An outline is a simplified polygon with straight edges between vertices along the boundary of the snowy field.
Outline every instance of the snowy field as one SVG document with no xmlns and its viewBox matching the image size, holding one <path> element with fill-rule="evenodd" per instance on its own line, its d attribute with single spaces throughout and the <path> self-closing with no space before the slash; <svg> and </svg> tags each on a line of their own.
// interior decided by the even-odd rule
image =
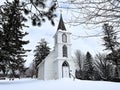
<svg viewBox="0 0 120 90">
<path fill-rule="evenodd" d="M 68 79 L 54 80 L 45 81 L 32 79 L 15 79 L 14 81 L 4 80 L 0 80 L 0 90 L 120 90 L 120 83 L 114 82 L 96 81 L 89 81 L 77 80 L 73 81 L 72 79 Z"/>
</svg>

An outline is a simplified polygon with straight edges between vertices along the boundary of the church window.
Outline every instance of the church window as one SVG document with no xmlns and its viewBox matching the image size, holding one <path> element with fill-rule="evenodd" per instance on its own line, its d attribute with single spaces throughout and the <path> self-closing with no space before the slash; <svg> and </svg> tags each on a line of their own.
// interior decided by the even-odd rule
<svg viewBox="0 0 120 90">
<path fill-rule="evenodd" d="M 63 61 L 65 62 L 61 65 L 64 66 L 69 66 L 68 62 L 67 61 Z"/>
<path fill-rule="evenodd" d="M 62 36 L 62 41 L 66 43 L 67 41 L 67 36 L 68 35 L 64 34 Z"/>
<path fill-rule="evenodd" d="M 67 46 L 65 44 L 63 47 L 63 57 L 67 57 Z"/>
</svg>

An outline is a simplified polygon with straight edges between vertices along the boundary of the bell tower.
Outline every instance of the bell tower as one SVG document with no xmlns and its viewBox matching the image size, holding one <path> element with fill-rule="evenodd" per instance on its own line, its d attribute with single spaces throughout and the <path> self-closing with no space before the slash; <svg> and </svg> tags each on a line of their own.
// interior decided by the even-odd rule
<svg viewBox="0 0 120 90">
<path fill-rule="evenodd" d="M 57 31 L 54 37 L 55 43 L 56 59 L 57 58 L 70 58 L 71 56 L 71 42 L 70 37 L 71 33 L 67 31 L 63 21 L 62 15 L 61 13 L 59 22 L 58 26 Z"/>
<path fill-rule="evenodd" d="M 71 64 L 72 64 L 71 48 L 71 41 L 70 37 L 71 33 L 68 31 L 67 31 L 65 26 L 64 23 L 62 16 L 62 15 L 61 13 L 60 18 L 57 30 L 55 36 L 54 34 L 55 45 L 54 43 L 55 47 L 54 45 L 55 55 L 55 75 L 56 79 L 59 78 L 63 78 L 65 77 L 69 78 L 70 77 L 70 73 L 75 70 L 72 70 L 72 68 L 73 68 Z"/>
</svg>

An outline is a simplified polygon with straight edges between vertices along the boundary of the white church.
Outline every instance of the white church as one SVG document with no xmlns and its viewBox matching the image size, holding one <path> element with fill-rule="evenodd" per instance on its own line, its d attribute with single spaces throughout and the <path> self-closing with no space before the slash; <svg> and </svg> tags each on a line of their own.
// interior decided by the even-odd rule
<svg viewBox="0 0 120 90">
<path fill-rule="evenodd" d="M 68 31 L 67 31 L 63 21 L 62 15 L 61 14 L 57 30 L 54 36 L 54 41 L 55 43 L 53 51 L 51 51 L 49 55 L 38 65 L 38 79 L 43 80 L 51 80 L 56 79 L 67 78 L 71 78 L 75 77 L 75 69 L 76 71 L 74 60 L 72 59 L 71 52 L 71 41 L 70 37 L 71 33 Z"/>
</svg>

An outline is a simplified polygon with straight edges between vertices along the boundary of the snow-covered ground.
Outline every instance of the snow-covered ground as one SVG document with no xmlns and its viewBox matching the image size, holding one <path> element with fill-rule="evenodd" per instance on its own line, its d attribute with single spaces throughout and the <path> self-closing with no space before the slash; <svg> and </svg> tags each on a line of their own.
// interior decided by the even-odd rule
<svg viewBox="0 0 120 90">
<path fill-rule="evenodd" d="M 32 79 L 15 79 L 14 81 L 4 80 L 0 80 L 0 90 L 120 90 L 120 83 L 113 82 L 97 81 L 91 81 L 77 80 L 73 81 L 72 79 L 68 79 L 54 80 L 45 81 Z"/>
</svg>

